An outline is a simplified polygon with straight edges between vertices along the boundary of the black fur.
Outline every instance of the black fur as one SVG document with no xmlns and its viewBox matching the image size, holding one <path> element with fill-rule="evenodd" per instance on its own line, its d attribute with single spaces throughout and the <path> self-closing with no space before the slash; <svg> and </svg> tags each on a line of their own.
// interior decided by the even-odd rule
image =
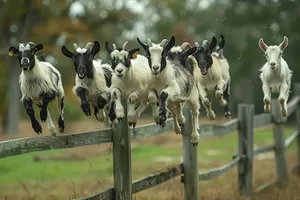
<svg viewBox="0 0 300 200">
<path fill-rule="evenodd" d="M 103 69 L 106 82 L 106 86 L 109 87 L 110 87 L 112 83 L 111 78 L 112 78 L 112 74 L 113 74 L 111 70 L 108 69 L 103 67 L 102 69 Z"/>
<path fill-rule="evenodd" d="M 56 92 L 52 91 L 54 92 L 50 92 L 44 93 L 42 95 L 42 104 L 40 114 L 41 121 L 45 122 L 47 118 L 47 109 L 48 103 L 54 99 L 55 99 L 56 95 Z"/>
<path fill-rule="evenodd" d="M 58 119 L 58 124 L 60 133 L 63 133 L 65 128 L 64 120 L 63 119 L 62 115 L 60 115 Z M 64 108 L 64 98 L 62 98 L 61 101 L 61 114 Z"/>
<path fill-rule="evenodd" d="M 92 79 L 94 76 L 93 60 L 95 56 L 100 50 L 100 45 L 98 41 L 94 41 L 94 44 L 92 49 L 91 50 L 89 49 L 84 53 L 79 53 L 75 51 L 73 53 L 70 51 L 64 46 L 62 46 L 62 53 L 67 57 L 71 58 L 75 67 L 75 70 L 78 75 L 80 74 L 85 75 L 82 77 L 78 77 L 82 79 L 86 77 Z"/>
<path fill-rule="evenodd" d="M 9 48 L 9 52 L 12 52 L 15 57 L 17 55 L 20 66 L 24 71 L 28 70 L 32 70 L 35 65 L 35 54 L 39 51 L 43 49 L 43 45 L 41 44 L 36 45 L 33 43 L 19 43 L 16 48 L 12 46 Z M 20 47 L 22 45 L 26 46 L 29 45 L 29 49 L 23 50 L 21 52 Z"/>
<path fill-rule="evenodd" d="M 116 118 L 115 107 L 115 103 L 116 102 L 112 101 L 110 107 L 109 106 L 109 111 L 108 115 L 109 117 L 111 122 L 113 122 Z"/>
<path fill-rule="evenodd" d="M 23 102 L 25 108 L 28 116 L 29 116 L 31 121 L 32 127 L 37 134 L 41 134 L 42 132 L 42 128 L 41 126 L 35 117 L 33 106 L 33 104 L 32 100 L 28 100 L 26 98 Z"/>
<path fill-rule="evenodd" d="M 52 72 L 50 73 L 55 75 L 53 76 L 51 76 L 51 78 L 52 84 L 58 86 L 59 80 L 60 80 L 59 75 L 58 73 L 53 70 L 53 69 L 49 67 L 48 69 Z"/>
<path fill-rule="evenodd" d="M 159 117 L 160 121 L 159 124 L 163 126 L 164 126 L 167 119 L 167 114 L 166 103 L 168 96 L 169 95 L 165 92 L 162 92 L 160 95 L 160 100 L 161 104 L 159 110 Z"/>
<path fill-rule="evenodd" d="M 213 37 L 211 42 L 210 43 L 209 47 L 205 48 L 203 47 L 199 47 L 197 52 L 194 55 L 194 56 L 197 61 L 197 62 L 202 74 L 205 75 L 207 74 L 209 68 L 212 66 L 213 62 L 211 54 L 216 46 L 217 45 L 217 41 L 215 37 Z"/>
<path fill-rule="evenodd" d="M 77 88 L 76 92 L 77 96 L 81 99 L 81 108 L 83 111 L 87 116 L 91 116 L 91 112 L 90 105 L 87 100 L 86 95 L 86 89 L 81 87 L 80 87 L 78 88 Z"/>
<path fill-rule="evenodd" d="M 228 81 L 227 85 L 226 83 L 226 88 L 223 93 L 223 98 L 227 101 L 227 105 L 224 106 L 224 113 L 225 117 L 231 117 L 231 114 L 229 106 L 230 100 L 229 101 L 230 97 L 229 99 L 229 93 L 230 81 Z"/>
<path fill-rule="evenodd" d="M 100 95 L 97 100 L 97 105 L 100 109 L 104 109 L 105 105 L 107 104 L 107 100 Z"/>
</svg>

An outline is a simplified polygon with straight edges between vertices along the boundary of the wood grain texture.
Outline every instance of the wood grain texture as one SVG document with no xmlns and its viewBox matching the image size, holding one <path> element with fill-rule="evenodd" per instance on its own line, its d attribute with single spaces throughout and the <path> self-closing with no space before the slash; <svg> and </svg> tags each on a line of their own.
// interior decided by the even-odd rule
<svg viewBox="0 0 300 200">
<path fill-rule="evenodd" d="M 226 173 L 233 168 L 238 165 L 238 162 L 242 159 L 238 156 L 232 160 L 232 161 L 227 164 L 217 168 L 209 170 L 208 171 L 199 173 L 199 180 L 202 181 L 206 181 L 220 176 Z"/>
<path fill-rule="evenodd" d="M 294 131 L 287 139 L 285 139 L 284 143 L 284 147 L 287 148 L 296 140 L 299 134 L 299 132 L 298 131 Z"/>
<path fill-rule="evenodd" d="M 267 146 L 263 146 L 258 148 L 253 151 L 253 155 L 255 156 L 256 155 L 263 154 L 269 152 L 271 152 L 275 150 L 275 145 L 265 145 Z"/>
<path fill-rule="evenodd" d="M 111 129 L 103 129 L 105 130 L 74 134 L 69 134 L 57 136 L 41 136 L 29 137 L 11 140 L 5 141 L 0 142 L 0 158 L 18 155 L 38 151 L 53 150 L 60 149 L 77 147 L 81 146 L 92 145 L 110 142 L 112 137 Z"/>
<path fill-rule="evenodd" d="M 192 118 L 190 109 L 186 108 L 185 110 L 184 108 L 184 113 L 186 120 L 185 126 L 184 127 L 182 131 L 182 140 L 183 144 L 182 148 L 183 152 L 183 157 L 184 175 L 183 179 L 184 185 L 184 199 L 187 200 L 198 200 L 199 198 L 199 191 L 198 170 L 198 148 L 191 143 L 192 123 Z"/>
</svg>

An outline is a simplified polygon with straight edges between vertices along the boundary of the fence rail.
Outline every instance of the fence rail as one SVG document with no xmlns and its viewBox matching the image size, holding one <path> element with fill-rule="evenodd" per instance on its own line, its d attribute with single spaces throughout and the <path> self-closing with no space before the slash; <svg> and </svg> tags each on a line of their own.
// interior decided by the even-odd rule
<svg viewBox="0 0 300 200">
<path fill-rule="evenodd" d="M 187 122 L 183 130 L 183 163 L 177 165 L 135 181 L 131 181 L 131 164 L 130 141 L 133 140 L 157 135 L 173 131 L 173 127 L 171 119 L 167 120 L 166 127 L 162 128 L 158 127 L 155 123 L 136 127 L 135 129 L 129 129 L 126 116 L 115 128 L 76 134 L 69 134 L 58 136 L 42 136 L 30 137 L 0 142 L 0 158 L 14 156 L 37 151 L 53 150 L 105 143 L 113 142 L 114 172 L 114 187 L 110 188 L 98 193 L 80 199 L 84 200 L 99 199 L 131 199 L 132 194 L 145 190 L 174 178 L 182 175 L 181 180 L 184 184 L 185 195 L 185 199 L 194 200 L 199 199 L 199 191 L 198 182 L 212 179 L 221 176 L 237 166 L 238 172 L 240 190 L 241 194 L 248 196 L 252 196 L 252 181 L 253 159 L 254 156 L 268 152 L 275 152 L 275 163 L 277 174 L 277 181 L 284 183 L 287 179 L 287 170 L 285 156 L 285 149 L 289 147 L 294 141 L 297 141 L 298 159 L 298 165 L 300 162 L 300 109 L 299 105 L 300 99 L 300 84 L 296 84 L 294 88 L 294 97 L 288 102 L 288 117 L 296 113 L 297 121 L 297 130 L 286 139 L 283 138 L 284 130 L 283 124 L 287 121 L 287 118 L 282 118 L 277 100 L 272 99 L 272 113 L 268 114 L 265 113 L 254 115 L 254 105 L 239 105 L 238 114 L 238 118 L 230 120 L 222 125 L 201 125 L 200 132 L 201 138 L 213 136 L 224 136 L 238 130 L 239 142 L 238 154 L 234 156 L 232 161 L 220 167 L 203 172 L 198 173 L 197 151 L 197 147 L 192 146 L 190 142 L 191 124 L 191 114 L 186 110 L 185 115 Z M 253 129 L 259 127 L 267 125 L 272 123 L 274 124 L 273 132 L 274 134 L 275 144 L 263 146 L 253 150 Z"/>
</svg>

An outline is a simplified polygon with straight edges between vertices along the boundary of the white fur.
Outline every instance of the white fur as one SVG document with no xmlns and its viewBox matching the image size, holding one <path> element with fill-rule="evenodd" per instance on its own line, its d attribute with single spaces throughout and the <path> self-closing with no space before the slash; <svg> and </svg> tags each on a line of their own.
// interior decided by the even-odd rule
<svg viewBox="0 0 300 200">
<path fill-rule="evenodd" d="M 107 100 L 108 103 L 110 100 L 110 89 L 111 88 L 107 87 L 103 68 L 105 68 L 109 70 L 111 70 L 111 69 L 110 65 L 106 64 L 101 64 L 102 60 L 93 60 L 94 76 L 93 80 L 86 77 L 82 79 L 79 78 L 77 73 L 76 76 L 75 81 L 75 85 L 73 88 L 73 93 L 76 94 L 76 90 L 80 87 L 81 87 L 87 90 L 86 95 L 88 103 L 92 105 L 93 106 L 97 106 L 97 99 L 101 96 Z M 105 114 L 107 114 L 107 109 L 99 109 L 99 116 L 98 120 L 103 122 L 105 117 Z M 108 104 L 107 104 L 105 108 L 107 108 Z"/>
<path fill-rule="evenodd" d="M 138 118 L 141 114 L 141 113 L 146 109 L 148 98 L 153 110 L 153 117 L 157 123 L 158 118 L 157 99 L 155 94 L 152 90 L 147 90 L 147 86 L 152 78 L 151 71 L 148 65 L 148 60 L 144 56 L 138 55 L 135 59 L 131 59 L 131 67 L 125 67 L 123 63 L 125 56 L 127 59 L 128 53 L 126 50 L 117 51 L 119 50 L 113 50 L 110 55 L 112 60 L 117 59 L 121 61 L 114 70 L 114 73 L 112 77 L 112 92 L 114 99 L 116 103 L 116 114 L 117 118 L 124 118 L 124 111 L 123 107 L 121 103 L 121 95 L 128 100 L 128 119 L 129 123 L 136 123 Z M 139 107 L 137 109 L 135 108 L 139 103 Z"/>
<path fill-rule="evenodd" d="M 180 63 L 174 64 L 176 63 L 166 58 L 166 67 L 161 73 L 157 73 L 161 67 L 161 56 L 163 48 L 158 44 L 152 43 L 152 46 L 148 49 L 151 55 L 151 59 L 152 65 L 151 67 L 154 79 L 148 87 L 156 90 L 159 95 L 163 92 L 168 93 L 167 104 L 167 108 L 171 111 L 173 120 L 173 125 L 175 133 L 179 134 L 181 131 L 180 124 L 185 124 L 185 119 L 182 113 L 182 108 L 184 103 L 187 103 L 190 108 L 192 112 L 193 128 L 191 136 L 191 142 L 196 145 L 200 136 L 198 132 L 199 124 L 199 110 L 200 108 L 199 97 L 196 85 L 196 81 L 195 76 L 189 73 L 185 74 L 183 71 L 185 66 L 178 67 Z M 191 78 L 195 79 L 191 88 L 191 92 L 187 92 L 185 89 L 185 85 L 186 81 Z M 172 47 L 171 52 L 180 52 L 183 50 L 177 47 Z M 194 58 L 194 75 L 197 74 L 197 68 L 196 61 Z M 175 76 L 176 70 L 180 72 L 178 77 Z M 159 69 L 154 69 L 154 66 L 159 66 Z M 193 59 L 190 55 L 189 59 Z"/>
<path fill-rule="evenodd" d="M 292 71 L 290 70 L 286 61 L 282 58 L 282 54 L 284 50 L 288 44 L 288 38 L 285 36 L 283 41 L 279 46 L 277 45 L 267 46 L 264 42 L 262 38 L 259 40 L 259 44 L 260 48 L 264 51 L 267 61 L 260 70 L 261 71 L 260 78 L 262 82 L 262 88 L 264 95 L 264 108 L 265 112 L 269 113 L 271 111 L 271 107 L 270 103 L 271 99 L 271 93 L 279 93 L 279 97 L 278 100 L 281 105 L 282 116 L 285 117 L 287 116 L 287 101 L 289 97 L 290 88 L 292 75 Z"/>
<path fill-rule="evenodd" d="M 214 120 L 216 116 L 214 112 L 211 107 L 211 103 L 209 99 L 207 98 L 208 94 L 215 94 L 216 97 L 221 105 L 225 106 L 228 102 L 223 98 L 223 93 L 226 87 L 226 84 L 229 84 L 228 87 L 230 88 L 230 82 L 229 65 L 226 59 L 221 59 L 217 57 L 219 55 L 214 54 L 214 51 L 211 55 L 213 60 L 213 64 L 212 65 L 208 70 L 206 75 L 199 73 L 198 85 L 198 89 L 200 97 L 206 109 L 207 115 L 209 119 Z M 216 88 L 217 85 L 217 90 Z"/>
<path fill-rule="evenodd" d="M 23 102 L 26 99 L 30 99 L 38 105 L 42 105 L 41 93 L 55 91 L 58 95 L 58 109 L 59 115 L 63 116 L 63 110 L 61 110 L 61 101 L 64 96 L 64 90 L 62 84 L 61 75 L 59 71 L 53 66 L 47 62 L 40 62 L 35 55 L 35 65 L 32 70 L 22 71 L 19 77 L 20 88 L 22 95 L 21 101 Z M 57 133 L 54 126 L 49 111 L 48 113 L 47 121 L 49 130 L 53 136 Z M 51 70 L 56 72 L 58 75 L 58 85 L 56 82 L 56 78 L 55 74 L 51 72 Z"/>
</svg>

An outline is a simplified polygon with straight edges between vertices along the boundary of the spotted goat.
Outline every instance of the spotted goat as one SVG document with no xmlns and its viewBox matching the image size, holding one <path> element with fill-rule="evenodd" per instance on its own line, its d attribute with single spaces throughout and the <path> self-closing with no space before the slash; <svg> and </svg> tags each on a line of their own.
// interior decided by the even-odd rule
<svg viewBox="0 0 300 200">
<path fill-rule="evenodd" d="M 73 91 L 79 98 L 81 102 L 81 108 L 86 116 L 91 116 L 92 111 L 90 106 L 92 106 L 94 111 L 95 118 L 102 123 L 107 115 L 109 117 L 110 123 L 114 123 L 115 117 L 114 104 L 111 100 L 110 92 L 111 80 L 113 72 L 109 64 L 102 64 L 102 60 L 96 60 L 95 58 L 96 54 L 100 51 L 100 45 L 98 41 L 94 41 L 94 43 L 88 42 L 83 48 L 79 47 L 76 43 L 73 44 L 74 48 L 74 52 L 69 51 L 66 46 L 62 46 L 62 51 L 63 55 L 64 55 L 72 60 L 76 71 L 75 86 L 73 87 Z"/>
<path fill-rule="evenodd" d="M 196 146 L 200 137 L 198 132 L 199 124 L 199 112 L 200 106 L 198 93 L 194 76 L 194 72 L 198 70 L 196 63 L 189 59 L 189 55 L 191 55 L 197 51 L 197 47 L 181 53 L 180 48 L 175 51 L 179 51 L 176 56 L 174 49 L 174 54 L 171 60 L 168 55 L 171 49 L 175 44 L 175 38 L 173 35 L 170 40 L 164 39 L 158 44 L 152 43 L 148 37 L 147 44 L 142 42 L 137 38 L 138 43 L 144 48 L 148 60 L 148 64 L 152 72 L 153 78 L 152 82 L 148 86 L 150 89 L 155 90 L 159 97 L 159 123 L 161 126 L 165 126 L 167 115 L 167 108 L 171 111 L 173 122 L 174 130 L 176 134 L 181 134 L 181 127 L 185 124 L 185 119 L 182 114 L 182 106 L 184 102 L 191 108 L 192 112 L 193 128 L 191 138 L 192 136 L 191 142 Z"/>
<path fill-rule="evenodd" d="M 154 119 L 158 124 L 158 117 L 157 96 L 155 91 L 146 89 L 148 85 L 152 79 L 151 71 L 148 66 L 148 60 L 143 56 L 138 54 L 139 48 L 136 48 L 128 50 L 126 48 L 128 42 L 126 41 L 122 46 L 122 48 L 117 48 L 115 44 L 111 45 L 106 41 L 106 49 L 109 54 L 112 64 L 111 66 L 114 72 L 112 79 L 112 85 L 111 87 L 112 97 L 115 102 L 116 108 L 116 115 L 118 119 L 122 119 L 125 115 L 121 100 L 122 97 L 128 100 L 128 118 L 129 126 L 135 127 L 138 119 L 142 113 L 146 108 L 148 104 L 148 100 L 152 107 L 153 115 Z"/>
<path fill-rule="evenodd" d="M 17 56 L 19 64 L 22 69 L 21 73 L 19 77 L 20 89 L 22 94 L 21 101 L 23 103 L 27 113 L 30 118 L 33 130 L 38 134 L 42 134 L 42 128 L 40 124 L 36 118 L 33 107 L 34 102 L 40 109 L 40 118 L 42 122 L 47 121 L 47 126 L 49 131 L 52 135 L 56 135 L 56 130 L 54 125 L 49 111 L 47 107 L 49 103 L 57 97 L 57 104 L 59 116 L 58 121 L 59 132 L 63 133 L 65 127 L 63 115 L 64 107 L 64 90 L 62 85 L 62 81 L 60 72 L 50 63 L 45 61 L 45 55 L 43 55 L 39 58 L 36 53 L 43 49 L 43 44 L 36 44 L 32 42 L 27 43 L 19 43 L 16 47 L 12 46 L 9 49 L 9 56 Z"/>
<path fill-rule="evenodd" d="M 271 93 L 279 93 L 278 101 L 281 105 L 282 116 L 285 117 L 287 116 L 287 101 L 289 97 L 290 89 L 292 74 L 292 70 L 290 70 L 288 65 L 282 56 L 283 52 L 288 45 L 288 39 L 285 35 L 284 38 L 280 45 L 273 45 L 269 46 L 263 42 L 263 37 L 259 41 L 259 47 L 264 51 L 265 55 L 267 61 L 260 70 L 260 78 L 262 82 L 262 88 L 264 95 L 263 102 L 264 100 L 264 109 L 267 114 L 271 111 Z"/>
<path fill-rule="evenodd" d="M 193 55 L 197 61 L 198 66 L 200 70 L 200 77 L 197 85 L 201 101 L 205 108 L 206 109 L 207 117 L 212 120 L 215 120 L 216 116 L 211 106 L 211 101 L 208 96 L 210 94 L 214 94 L 218 101 L 220 105 L 224 106 L 224 113 L 225 117 L 229 119 L 231 118 L 231 114 L 229 106 L 230 84 L 229 64 L 223 54 L 223 49 L 225 41 L 221 36 L 222 40 L 217 48 L 217 40 L 214 36 L 211 41 L 204 40 L 201 47 L 197 41 L 194 45 L 198 47 L 198 51 Z M 191 48 L 191 45 L 186 42 L 182 44 L 182 49 L 186 49 Z"/>
</svg>

